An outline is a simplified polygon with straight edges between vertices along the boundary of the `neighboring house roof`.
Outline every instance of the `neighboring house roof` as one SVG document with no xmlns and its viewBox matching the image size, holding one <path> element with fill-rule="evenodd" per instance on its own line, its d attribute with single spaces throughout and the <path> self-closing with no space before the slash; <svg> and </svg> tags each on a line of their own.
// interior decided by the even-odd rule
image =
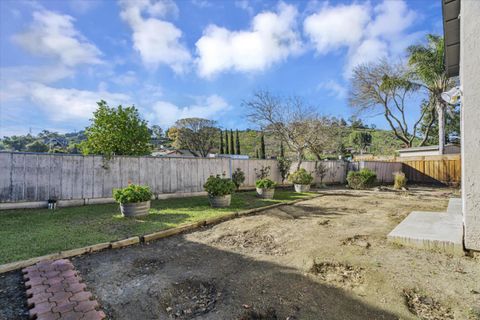
<svg viewBox="0 0 480 320">
<path fill-rule="evenodd" d="M 460 22 L 459 18 L 460 10 L 460 0 L 442 0 L 443 20 L 445 51 L 445 63 L 447 71 L 447 75 L 451 77 L 460 75 L 459 74 L 460 40 Z"/>
<path fill-rule="evenodd" d="M 396 151 L 400 153 L 412 152 L 416 152 L 433 151 L 437 151 L 439 150 L 439 146 L 437 145 L 433 145 L 431 146 L 426 146 L 418 147 L 406 148 L 398 150 Z M 451 144 L 448 144 L 444 147 L 449 148 L 461 148 L 457 145 Z"/>
</svg>

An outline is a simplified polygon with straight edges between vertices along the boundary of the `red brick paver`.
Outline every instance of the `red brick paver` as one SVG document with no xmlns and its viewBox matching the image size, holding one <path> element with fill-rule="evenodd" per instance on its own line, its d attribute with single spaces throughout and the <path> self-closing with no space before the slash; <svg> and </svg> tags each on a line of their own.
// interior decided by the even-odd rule
<svg viewBox="0 0 480 320">
<path fill-rule="evenodd" d="M 81 282 L 81 278 L 76 271 L 72 263 L 67 258 L 54 261 L 44 261 L 40 262 L 35 265 L 23 269 L 25 284 L 27 289 L 28 305 L 30 309 L 30 318 L 38 320 L 66 320 L 70 319 L 81 320 L 101 320 L 106 317 L 103 311 L 99 310 L 99 305 L 97 301 L 93 299 L 92 294 L 86 290 L 85 284 Z"/>
</svg>

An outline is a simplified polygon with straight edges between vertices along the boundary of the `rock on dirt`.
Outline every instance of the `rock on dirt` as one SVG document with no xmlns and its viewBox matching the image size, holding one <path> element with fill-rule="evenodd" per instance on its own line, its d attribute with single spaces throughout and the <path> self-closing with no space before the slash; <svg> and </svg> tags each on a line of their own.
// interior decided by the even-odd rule
<svg viewBox="0 0 480 320">
<path fill-rule="evenodd" d="M 442 305 L 437 301 L 425 295 L 420 293 L 417 289 L 404 289 L 404 294 L 408 308 L 412 313 L 416 315 L 423 320 L 433 320 L 454 319 L 450 309 Z"/>
</svg>

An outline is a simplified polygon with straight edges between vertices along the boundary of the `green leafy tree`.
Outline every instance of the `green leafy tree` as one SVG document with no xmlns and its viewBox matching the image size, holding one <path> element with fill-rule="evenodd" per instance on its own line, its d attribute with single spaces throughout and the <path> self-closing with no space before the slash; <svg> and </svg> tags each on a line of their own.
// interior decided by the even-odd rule
<svg viewBox="0 0 480 320">
<path fill-rule="evenodd" d="M 216 126 L 216 122 L 212 120 L 200 118 L 184 118 L 186 119 L 181 119 L 175 122 L 175 126 L 178 130 L 178 139 L 180 144 L 185 146 L 191 153 L 197 156 L 206 157 L 215 146 L 217 141 L 218 129 Z"/>
<path fill-rule="evenodd" d="M 236 154 L 239 155 L 241 154 L 240 141 L 238 129 L 236 131 Z"/>
<path fill-rule="evenodd" d="M 281 141 L 280 144 L 280 158 L 284 158 L 285 157 L 284 150 L 283 141 Z"/>
<path fill-rule="evenodd" d="M 266 159 L 266 153 L 265 144 L 264 133 L 262 132 L 260 139 L 260 148 L 259 155 L 261 159 Z"/>
<path fill-rule="evenodd" d="M 91 125 L 87 127 L 85 132 L 87 140 L 82 143 L 82 149 L 85 154 L 102 154 L 107 160 L 116 155 L 147 155 L 151 153 L 150 136 L 146 120 L 141 119 L 138 111 L 134 106 L 128 107 L 119 106 L 115 108 L 109 107 L 106 101 L 102 100 L 98 103 L 98 108 L 94 113 L 93 119 L 91 119 Z"/>
<path fill-rule="evenodd" d="M 256 158 L 259 159 L 259 151 L 257 147 L 256 150 Z"/>
<path fill-rule="evenodd" d="M 28 134 L 29 135 L 20 136 L 16 136 L 16 135 L 9 137 L 4 137 L 3 142 L 3 143 L 6 147 L 6 149 L 13 151 L 24 151 L 26 150 L 26 146 L 34 141 L 34 137 L 32 135 Z"/>
<path fill-rule="evenodd" d="M 415 77 L 428 92 L 429 96 L 428 102 L 431 107 L 436 109 L 438 121 L 438 142 L 440 154 L 443 154 L 445 145 L 445 116 L 447 105 L 441 97 L 442 92 L 446 91 L 454 86 L 454 81 L 447 76 L 444 58 L 445 54 L 444 39 L 440 36 L 429 34 L 427 37 L 427 43 L 410 46 L 408 49 L 409 57 L 409 64 L 413 69 Z"/>
<path fill-rule="evenodd" d="M 220 146 L 219 150 L 220 149 L 219 153 L 222 154 L 224 154 L 224 149 L 223 134 L 222 130 L 220 130 Z"/>
<path fill-rule="evenodd" d="M 349 140 L 350 144 L 354 146 L 358 152 L 359 151 L 362 155 L 366 149 L 372 142 L 372 136 L 369 132 L 363 131 L 353 131 L 349 136 Z"/>
<path fill-rule="evenodd" d="M 31 152 L 37 152 L 39 153 L 48 152 L 49 148 L 46 144 L 40 141 L 37 140 L 27 145 L 26 146 L 26 151 Z"/>
<path fill-rule="evenodd" d="M 230 129 L 230 142 L 229 140 L 230 145 L 229 150 L 231 155 L 235 154 L 234 144 L 234 140 L 233 131 L 234 130 Z"/>
</svg>

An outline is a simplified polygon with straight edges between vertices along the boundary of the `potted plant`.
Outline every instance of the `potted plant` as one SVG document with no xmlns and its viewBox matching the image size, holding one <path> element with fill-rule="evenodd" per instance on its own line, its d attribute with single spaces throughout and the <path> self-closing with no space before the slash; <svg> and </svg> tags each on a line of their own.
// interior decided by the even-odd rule
<svg viewBox="0 0 480 320">
<path fill-rule="evenodd" d="M 143 216 L 148 214 L 150 207 L 150 201 L 152 197 L 152 193 L 149 187 L 145 186 L 130 184 L 126 188 L 120 189 L 115 189 L 113 192 L 113 196 L 116 202 L 120 203 L 120 208 L 122 215 L 126 217 Z"/>
<path fill-rule="evenodd" d="M 256 188 L 257 196 L 261 198 L 268 199 L 273 199 L 276 183 L 268 178 L 263 178 L 265 179 L 260 179 L 256 181 Z"/>
<path fill-rule="evenodd" d="M 211 175 L 207 180 L 204 185 L 204 189 L 208 194 L 209 201 L 211 206 L 215 208 L 219 208 L 226 207 L 230 206 L 231 200 L 231 194 L 235 191 L 236 187 L 235 183 L 229 178 L 225 178 L 218 175 L 215 176 Z"/>
<path fill-rule="evenodd" d="M 310 185 L 313 181 L 313 176 L 303 168 L 302 168 L 298 170 L 291 174 L 290 174 L 288 178 L 290 182 L 294 184 L 295 191 L 298 192 L 308 192 L 310 189 Z"/>
</svg>

